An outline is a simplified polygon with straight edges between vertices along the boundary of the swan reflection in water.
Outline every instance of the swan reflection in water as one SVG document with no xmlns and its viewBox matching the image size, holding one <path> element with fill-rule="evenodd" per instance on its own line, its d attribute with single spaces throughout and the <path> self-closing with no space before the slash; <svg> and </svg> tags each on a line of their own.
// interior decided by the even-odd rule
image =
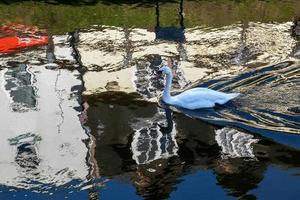
<svg viewBox="0 0 300 200">
<path fill-rule="evenodd" d="M 185 144 L 180 148 L 180 144 L 178 145 L 176 139 L 183 145 L 185 139 L 182 132 L 184 127 L 184 132 L 190 134 L 201 134 L 204 129 L 201 130 L 197 123 L 203 126 L 202 122 L 197 120 L 178 119 L 174 122 L 171 109 L 164 104 L 163 107 L 166 119 L 161 119 L 161 121 L 152 123 L 152 127 L 144 127 L 134 133 L 133 140 L 131 145 L 132 149 L 133 157 L 137 164 L 136 175 L 133 182 L 136 186 L 139 194 L 145 197 L 153 198 L 153 195 L 162 195 L 161 197 L 167 198 L 170 193 L 176 189 L 174 184 L 178 184 L 182 181 L 177 179 L 187 168 L 193 168 L 198 165 L 205 169 L 213 168 L 217 175 L 217 179 L 222 185 L 227 183 L 232 177 L 241 175 L 246 171 L 251 174 L 251 170 L 255 169 L 257 161 L 252 147 L 260 140 L 253 137 L 255 136 L 228 127 L 209 130 L 214 132 L 214 139 L 208 137 L 209 141 L 203 141 L 206 137 L 196 136 L 201 138 L 201 143 L 197 144 L 200 141 L 189 141 L 194 144 Z M 237 186 L 242 183 L 238 182 L 233 186 L 229 186 L 229 188 L 233 187 L 233 191 L 237 191 L 232 193 L 233 195 L 240 196 L 245 194 L 249 190 L 256 187 L 256 184 L 262 180 L 262 174 L 263 170 L 259 168 L 260 173 L 255 173 L 251 176 L 249 176 L 249 180 L 257 180 L 249 182 L 248 187 L 242 191 L 238 191 L 240 187 Z M 193 123 L 188 126 L 178 127 L 182 121 L 189 121 Z M 186 153 L 187 147 L 197 151 L 187 156 Z M 193 128 L 199 128 L 197 132 L 194 132 Z M 243 166 L 246 160 L 248 168 Z M 151 131 L 156 131 L 156 134 L 151 134 Z M 258 174 L 259 178 L 254 176 Z M 148 155 L 156 155 L 151 157 Z M 155 136 L 160 135 L 160 137 Z"/>
<path fill-rule="evenodd" d="M 176 123 L 173 122 L 172 115 L 172 111 L 166 105 L 163 109 L 158 108 L 158 113 L 155 114 L 161 117 L 153 117 L 151 121 L 149 121 L 149 127 L 143 127 L 135 131 L 131 145 L 133 157 L 137 165 L 136 170 L 136 174 L 134 179 L 134 183 L 139 194 L 145 197 L 153 198 L 153 195 L 161 198 L 167 198 L 169 193 L 170 193 L 174 190 L 172 182 L 177 182 L 175 178 L 181 174 L 183 166 L 178 156 L 178 145 L 175 137 L 177 133 L 176 127 Z M 175 167 L 170 167 L 170 165 L 177 166 Z M 155 194 L 157 190 L 157 196 Z"/>
<path fill-rule="evenodd" d="M 222 194 L 239 198 L 246 197 L 256 188 L 261 188 L 260 184 L 269 172 L 269 166 L 276 166 L 287 169 L 298 169 L 300 165 L 300 152 L 292 148 L 257 135 L 253 135 L 237 128 L 212 126 L 202 121 L 191 118 L 182 113 L 172 112 L 169 107 L 158 108 L 156 104 L 131 100 L 128 96 L 117 97 L 111 94 L 116 101 L 112 102 L 111 97 L 87 97 L 89 105 L 86 126 L 88 126 L 95 140 L 93 159 L 98 169 L 98 177 L 106 177 L 110 179 L 125 181 L 135 186 L 138 195 L 146 199 L 168 199 L 175 193 L 184 188 L 185 192 L 190 192 L 189 188 L 181 187 L 181 184 L 188 184 L 191 178 L 198 183 L 190 186 L 197 187 L 197 194 L 202 195 L 208 190 L 213 189 Z M 210 182 L 203 181 L 202 178 L 197 178 L 198 174 L 210 177 Z"/>
<path fill-rule="evenodd" d="M 158 110 L 157 114 L 150 120 L 146 120 L 142 119 L 143 120 L 132 125 L 133 130 L 135 130 L 132 143 L 131 142 L 131 147 L 133 154 L 133 158 L 137 164 L 146 164 L 152 161 L 162 158 L 168 158 L 177 155 L 178 147 L 175 137 L 176 135 L 176 129 L 171 117 L 171 111 L 168 107 L 165 111 L 167 118 L 167 126 L 159 124 L 162 123 L 159 117 L 163 116 L 162 115 L 162 111 Z M 143 127 L 140 123 L 143 123 L 144 125 L 148 125 L 148 127 Z"/>
</svg>

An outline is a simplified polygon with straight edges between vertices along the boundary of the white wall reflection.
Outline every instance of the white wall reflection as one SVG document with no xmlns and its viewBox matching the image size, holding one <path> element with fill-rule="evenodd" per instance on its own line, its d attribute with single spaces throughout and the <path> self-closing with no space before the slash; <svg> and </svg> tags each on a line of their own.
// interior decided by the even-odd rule
<svg viewBox="0 0 300 200">
<path fill-rule="evenodd" d="M 22 56 L 8 57 L 2 60 L 1 65 L 7 68 L 0 70 L 0 77 L 2 85 L 0 92 L 1 113 L 0 118 L 1 123 L 0 130 L 1 134 L 0 147 L 2 152 L 0 156 L 0 184 L 22 188 L 31 188 L 37 191 L 43 190 L 38 186 L 49 184 L 48 186 L 59 186 L 67 183 L 75 179 L 85 180 L 88 173 L 88 168 L 86 164 L 87 148 L 83 141 L 87 136 L 81 125 L 78 116 L 80 113 L 77 108 L 80 106 L 78 100 L 78 87 L 81 87 L 80 73 L 76 70 L 71 71 L 62 69 L 58 69 L 61 62 L 68 63 L 76 63 L 73 55 L 73 51 L 67 41 L 68 36 L 54 36 L 54 56 L 58 64 L 52 62 L 50 70 L 49 68 L 50 64 L 43 64 L 47 62 L 46 53 L 40 55 L 39 50 L 29 52 L 35 56 L 27 58 L 28 64 L 19 61 Z"/>
<path fill-rule="evenodd" d="M 136 119 L 135 123 L 131 124 L 131 126 L 134 131 L 133 139 L 131 144 L 131 148 L 133 156 L 133 158 L 137 164 L 147 164 L 160 159 L 166 159 L 177 155 L 178 147 L 175 137 L 177 132 L 176 129 L 176 124 L 171 121 L 168 121 L 166 127 L 160 127 L 159 123 L 164 123 L 166 119 L 165 118 L 165 114 L 162 110 L 158 110 L 158 112 L 151 118 L 142 118 Z M 162 129 L 166 129 L 163 132 Z"/>
<path fill-rule="evenodd" d="M 250 134 L 231 128 L 227 127 L 224 127 L 224 128 L 216 130 L 216 134 L 215 138 L 219 146 L 221 147 L 222 155 L 221 155 L 223 159 L 230 158 L 255 158 L 255 155 L 253 151 L 253 144 L 257 143 L 259 140 L 254 138 L 254 136 Z"/>
</svg>

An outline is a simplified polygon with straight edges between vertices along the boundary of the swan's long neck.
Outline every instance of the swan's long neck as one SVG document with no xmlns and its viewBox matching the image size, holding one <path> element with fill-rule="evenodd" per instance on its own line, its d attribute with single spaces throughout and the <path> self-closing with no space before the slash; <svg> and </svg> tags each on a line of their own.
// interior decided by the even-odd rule
<svg viewBox="0 0 300 200">
<path fill-rule="evenodd" d="M 167 102 L 165 103 L 169 103 L 167 101 L 171 99 L 171 93 L 170 95 L 172 83 L 172 74 L 167 74 L 166 79 L 165 86 L 163 94 L 163 100 Z"/>
</svg>

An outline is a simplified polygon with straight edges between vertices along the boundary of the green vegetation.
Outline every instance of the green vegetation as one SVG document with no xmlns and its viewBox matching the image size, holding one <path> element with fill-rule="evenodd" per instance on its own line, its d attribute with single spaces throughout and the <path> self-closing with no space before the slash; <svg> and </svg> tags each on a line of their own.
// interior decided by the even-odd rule
<svg viewBox="0 0 300 200">
<path fill-rule="evenodd" d="M 11 3 L 9 4 L 0 4 L 0 18 L 2 23 L 15 22 L 31 25 L 35 25 L 46 30 L 52 34 L 62 33 L 88 27 L 92 25 L 105 25 L 131 27 L 136 27 L 152 29 L 156 26 L 155 0 L 152 4 L 148 0 L 146 4 L 125 3 L 122 1 L 116 1 L 117 3 L 109 3 L 101 1 L 92 5 L 85 4 L 81 5 L 55 4 L 49 4 L 31 1 Z M 253 21 L 270 22 L 275 21 L 277 22 L 290 21 L 300 17 L 300 0 L 294 0 L 285 1 L 281 0 L 271 0 L 267 1 L 255 0 L 197 0 L 193 1 L 184 1 L 184 23 L 185 27 L 193 27 L 203 25 L 217 27 L 231 24 L 237 22 Z M 160 22 L 161 26 L 179 26 L 179 1 L 171 2 L 164 1 L 160 7 Z"/>
</svg>

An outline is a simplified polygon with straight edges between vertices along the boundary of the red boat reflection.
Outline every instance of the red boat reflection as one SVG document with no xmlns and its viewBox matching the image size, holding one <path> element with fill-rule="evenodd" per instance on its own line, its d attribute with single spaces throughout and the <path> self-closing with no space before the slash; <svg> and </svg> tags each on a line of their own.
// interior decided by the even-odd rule
<svg viewBox="0 0 300 200">
<path fill-rule="evenodd" d="M 0 53 L 9 53 L 14 52 L 23 48 L 26 48 L 35 46 L 44 45 L 48 44 L 48 36 L 47 36 L 37 28 L 35 27 L 31 27 L 20 24 L 12 24 L 0 27 Z"/>
</svg>

